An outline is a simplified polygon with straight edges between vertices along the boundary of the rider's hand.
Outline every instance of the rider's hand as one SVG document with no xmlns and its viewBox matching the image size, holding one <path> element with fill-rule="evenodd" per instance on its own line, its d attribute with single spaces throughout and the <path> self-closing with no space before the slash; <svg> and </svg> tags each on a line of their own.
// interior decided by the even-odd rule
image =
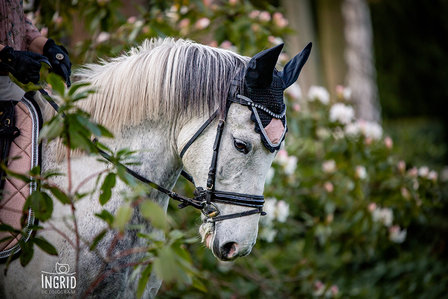
<svg viewBox="0 0 448 299">
<path fill-rule="evenodd" d="M 18 81 L 24 84 L 31 82 L 37 84 L 39 80 L 40 76 L 39 72 L 40 72 L 41 65 L 40 61 L 47 59 L 43 56 L 32 52 L 26 51 L 16 51 L 10 47 L 4 47 L 0 52 L 0 69 L 4 71 L 10 72 Z"/>
<path fill-rule="evenodd" d="M 52 70 L 57 74 L 61 76 L 66 82 L 69 87 L 71 84 L 70 80 L 71 68 L 71 64 L 67 50 L 61 45 L 56 45 L 53 39 L 48 39 L 44 46 L 43 50 L 43 54 L 47 57 L 51 64 Z"/>
</svg>

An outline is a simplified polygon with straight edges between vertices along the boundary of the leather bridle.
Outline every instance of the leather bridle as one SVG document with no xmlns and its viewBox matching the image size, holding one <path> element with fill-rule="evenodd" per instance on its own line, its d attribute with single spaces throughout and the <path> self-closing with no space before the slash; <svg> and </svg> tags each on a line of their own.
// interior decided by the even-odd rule
<svg viewBox="0 0 448 299">
<path fill-rule="evenodd" d="M 98 148 L 98 152 L 108 161 L 124 168 L 130 174 L 137 179 L 155 189 L 167 195 L 172 199 L 181 202 L 178 206 L 180 208 L 191 206 L 200 210 L 206 218 L 203 222 L 209 222 L 213 223 L 229 219 L 243 217 L 256 214 L 267 215 L 263 210 L 264 199 L 264 195 L 257 195 L 216 190 L 216 175 L 218 156 L 223 132 L 228 111 L 232 102 L 252 107 L 255 105 L 247 98 L 238 95 L 240 80 L 233 80 L 229 92 L 224 113 L 220 112 L 221 109 L 216 110 L 202 125 L 194 135 L 190 138 L 181 151 L 180 156 L 182 158 L 188 149 L 194 142 L 220 114 L 218 122 L 215 140 L 214 142 L 212 159 L 208 174 L 206 190 L 202 187 L 196 187 L 194 193 L 194 198 L 189 198 L 167 189 L 144 177 L 120 163 L 112 162 L 111 156 L 106 152 Z M 222 215 L 218 207 L 215 203 L 228 204 L 253 208 L 253 209 L 242 212 Z M 50 96 L 42 88 L 40 92 L 50 103 L 57 112 L 58 106 Z M 194 181 L 190 175 L 183 170 L 181 174 L 194 184 Z M 257 104 L 258 108 L 271 113 L 267 108 Z"/>
</svg>

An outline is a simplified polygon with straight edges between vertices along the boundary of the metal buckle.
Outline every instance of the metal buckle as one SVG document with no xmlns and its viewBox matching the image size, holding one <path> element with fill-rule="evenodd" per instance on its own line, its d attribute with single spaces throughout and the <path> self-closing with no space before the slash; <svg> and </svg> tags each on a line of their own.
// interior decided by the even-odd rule
<svg viewBox="0 0 448 299">
<path fill-rule="evenodd" d="M 208 219 L 211 219 L 219 215 L 220 213 L 220 211 L 218 207 L 213 203 L 209 203 L 208 205 L 207 203 L 201 211 L 204 216 Z"/>
</svg>

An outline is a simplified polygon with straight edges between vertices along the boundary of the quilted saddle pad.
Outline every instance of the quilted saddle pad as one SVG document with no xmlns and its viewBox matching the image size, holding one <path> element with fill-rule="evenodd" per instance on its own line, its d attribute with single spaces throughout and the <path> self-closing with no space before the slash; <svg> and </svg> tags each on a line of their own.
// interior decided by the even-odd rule
<svg viewBox="0 0 448 299">
<path fill-rule="evenodd" d="M 5 258 L 20 252 L 19 239 L 27 241 L 32 233 L 30 227 L 34 222 L 34 216 L 32 210 L 23 211 L 23 207 L 28 196 L 36 189 L 36 185 L 32 183 L 26 183 L 17 178 L 7 177 L 4 186 L 0 199 L 0 223 L 9 225 L 23 233 L 15 234 L 10 232 L 0 231 L 0 259 Z M 20 135 L 13 140 L 10 148 L 8 164 L 8 168 L 15 172 L 22 173 L 26 173 L 32 168 L 39 164 L 39 151 L 38 136 L 40 125 L 40 113 L 36 105 L 32 102 L 24 97 L 15 107 L 16 126 L 20 131 Z"/>
</svg>

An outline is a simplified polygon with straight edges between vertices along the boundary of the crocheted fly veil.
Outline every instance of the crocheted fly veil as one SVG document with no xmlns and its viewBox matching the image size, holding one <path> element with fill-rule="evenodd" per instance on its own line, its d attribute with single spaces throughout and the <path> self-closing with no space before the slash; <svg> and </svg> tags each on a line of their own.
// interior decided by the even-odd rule
<svg viewBox="0 0 448 299">
<path fill-rule="evenodd" d="M 261 135 L 261 139 L 265 147 L 272 152 L 279 149 L 282 141 L 284 140 L 287 129 L 286 116 L 286 106 L 284 102 L 283 95 L 284 90 L 296 81 L 303 66 L 309 57 L 312 45 L 310 42 L 302 51 L 286 64 L 283 70 L 279 71 L 274 68 L 283 47 L 283 43 L 274 47 L 263 51 L 255 55 L 248 64 L 245 75 L 245 81 L 243 93 L 238 95 L 235 101 L 247 106 L 252 112 L 251 118 L 255 125 L 255 131 Z"/>
</svg>

